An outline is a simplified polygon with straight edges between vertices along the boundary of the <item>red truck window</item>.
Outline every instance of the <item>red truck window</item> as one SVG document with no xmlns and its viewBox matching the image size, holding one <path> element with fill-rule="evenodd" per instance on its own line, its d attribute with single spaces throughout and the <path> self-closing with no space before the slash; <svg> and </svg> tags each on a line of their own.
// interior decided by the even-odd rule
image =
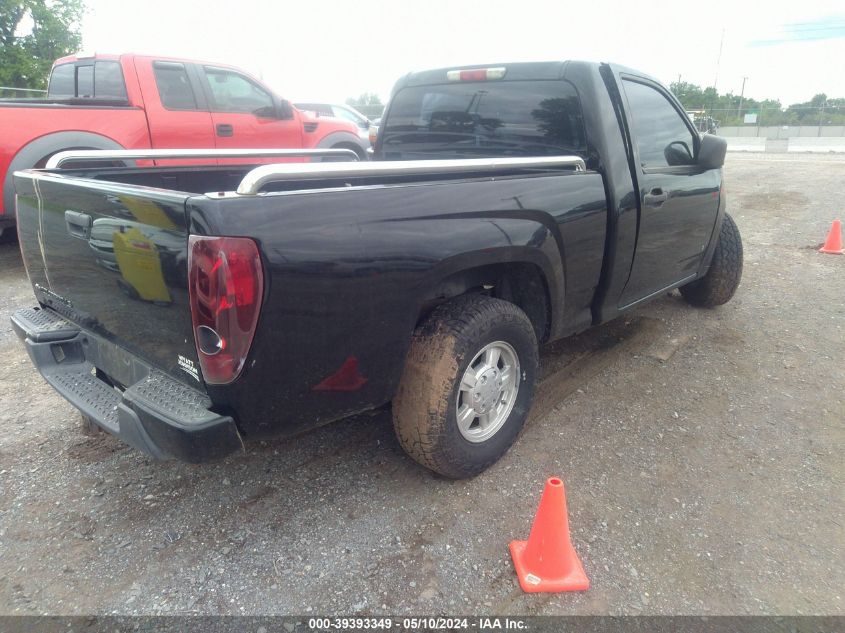
<svg viewBox="0 0 845 633">
<path fill-rule="evenodd" d="M 53 68 L 49 82 L 48 98 L 60 99 L 73 98 L 76 96 L 75 64 L 70 63 L 57 66 Z"/>
<path fill-rule="evenodd" d="M 76 70 L 77 74 L 76 84 L 77 82 L 76 96 L 82 98 L 94 98 L 94 68 L 93 63 L 89 65 L 78 65 Z"/>
<path fill-rule="evenodd" d="M 231 112 L 252 113 L 258 116 L 272 116 L 275 110 L 271 95 L 246 78 L 236 73 L 217 68 L 205 67 L 205 73 L 215 104 L 215 110 L 221 112 Z"/>
<path fill-rule="evenodd" d="M 48 90 L 48 98 L 57 99 L 71 99 L 76 98 L 118 100 L 125 100 L 127 96 L 122 70 L 119 62 L 115 61 L 88 61 L 64 64 L 54 67 L 50 78 Z"/>
<path fill-rule="evenodd" d="M 99 99 L 126 99 L 127 96 L 124 79 L 120 63 L 115 61 L 99 61 L 95 63 L 94 82 L 95 91 L 94 96 Z"/>
<path fill-rule="evenodd" d="M 154 62 L 154 69 L 155 78 L 162 105 L 168 110 L 197 110 L 198 108 L 195 96 L 184 64 L 171 62 Z"/>
</svg>

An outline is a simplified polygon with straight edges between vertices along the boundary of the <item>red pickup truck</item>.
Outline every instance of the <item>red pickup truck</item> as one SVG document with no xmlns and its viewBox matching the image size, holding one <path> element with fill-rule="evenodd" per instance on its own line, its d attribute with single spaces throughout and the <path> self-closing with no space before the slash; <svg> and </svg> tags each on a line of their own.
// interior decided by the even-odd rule
<svg viewBox="0 0 845 633">
<path fill-rule="evenodd" d="M 216 64 L 155 56 L 121 55 L 69 56 L 56 61 L 51 72 L 46 99 L 16 99 L 0 101 L 0 175 L 3 195 L 0 201 L 0 234 L 15 224 L 12 175 L 16 170 L 44 166 L 48 158 L 59 151 L 71 149 L 264 148 L 341 148 L 354 150 L 362 160 L 367 158 L 367 143 L 361 140 L 354 124 L 337 120 L 311 117 L 277 96 L 258 80 L 237 68 Z"/>
</svg>

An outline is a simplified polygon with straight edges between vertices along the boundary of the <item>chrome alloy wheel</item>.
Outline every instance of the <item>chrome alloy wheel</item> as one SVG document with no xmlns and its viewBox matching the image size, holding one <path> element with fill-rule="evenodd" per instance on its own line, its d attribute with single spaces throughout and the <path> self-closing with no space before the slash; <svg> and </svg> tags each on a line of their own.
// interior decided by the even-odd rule
<svg viewBox="0 0 845 633">
<path fill-rule="evenodd" d="M 487 345 L 476 354 L 464 373 L 459 387 L 456 410 L 458 427 L 462 436 L 469 441 L 476 443 L 485 441 L 494 435 L 504 424 L 511 412 L 517 397 L 520 383 L 520 370 L 518 357 L 512 345 L 502 341 L 496 341 Z"/>
</svg>

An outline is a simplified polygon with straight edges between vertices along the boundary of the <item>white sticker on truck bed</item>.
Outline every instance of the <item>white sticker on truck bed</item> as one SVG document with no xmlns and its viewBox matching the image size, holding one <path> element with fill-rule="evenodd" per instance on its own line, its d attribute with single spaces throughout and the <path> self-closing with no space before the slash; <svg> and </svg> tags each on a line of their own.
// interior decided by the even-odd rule
<svg viewBox="0 0 845 633">
<path fill-rule="evenodd" d="M 190 375 L 199 382 L 199 376 L 198 371 L 193 361 L 179 354 L 178 359 L 178 366 L 184 371 Z"/>
</svg>

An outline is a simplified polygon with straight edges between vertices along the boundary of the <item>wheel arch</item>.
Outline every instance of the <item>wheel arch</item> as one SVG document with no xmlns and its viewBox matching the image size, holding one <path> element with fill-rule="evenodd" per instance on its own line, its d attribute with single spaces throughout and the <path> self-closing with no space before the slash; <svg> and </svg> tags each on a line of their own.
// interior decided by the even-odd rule
<svg viewBox="0 0 845 633">
<path fill-rule="evenodd" d="M 337 131 L 328 134 L 320 140 L 316 147 L 320 149 L 337 148 L 351 149 L 357 153 L 360 160 L 367 160 L 366 148 L 360 138 L 348 132 L 342 131 Z"/>
<path fill-rule="evenodd" d="M 63 131 L 45 135 L 31 141 L 18 150 L 11 162 L 5 176 L 3 184 L 3 205 L 4 211 L 14 208 L 14 196 L 13 175 L 15 171 L 34 167 L 39 161 L 60 151 L 75 149 L 115 150 L 124 149 L 122 145 L 110 138 L 99 134 L 81 131 Z"/>
<path fill-rule="evenodd" d="M 492 261 L 459 267 L 441 266 L 440 274 L 436 276 L 419 309 L 416 325 L 424 321 L 435 308 L 445 302 L 464 295 L 478 293 L 505 300 L 514 304 L 525 312 L 532 324 L 538 341 L 545 341 L 549 339 L 554 318 L 553 307 L 557 304 L 553 286 L 550 282 L 548 267 L 537 254 L 529 257 L 525 252 L 520 255 L 503 261 Z"/>
</svg>

